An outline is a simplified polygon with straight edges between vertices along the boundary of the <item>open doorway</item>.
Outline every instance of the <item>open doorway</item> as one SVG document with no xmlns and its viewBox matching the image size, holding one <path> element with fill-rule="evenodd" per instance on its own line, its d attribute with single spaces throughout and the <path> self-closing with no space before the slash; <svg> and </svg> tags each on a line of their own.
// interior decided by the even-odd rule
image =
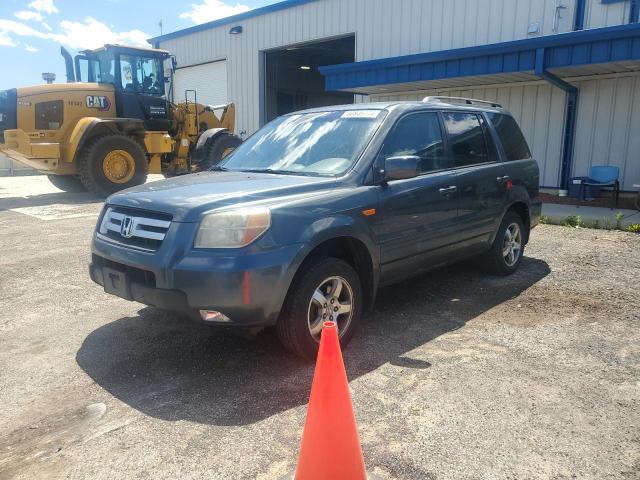
<svg viewBox="0 0 640 480">
<path fill-rule="evenodd" d="M 265 52 L 265 85 L 264 98 L 265 102 L 264 119 L 267 122 L 281 115 L 303 109 L 331 105 L 354 103 L 353 94 L 342 92 L 326 92 L 324 86 L 324 78 L 318 71 L 318 66 L 355 62 L 355 35 L 329 40 L 290 46 L 281 49 Z"/>
</svg>

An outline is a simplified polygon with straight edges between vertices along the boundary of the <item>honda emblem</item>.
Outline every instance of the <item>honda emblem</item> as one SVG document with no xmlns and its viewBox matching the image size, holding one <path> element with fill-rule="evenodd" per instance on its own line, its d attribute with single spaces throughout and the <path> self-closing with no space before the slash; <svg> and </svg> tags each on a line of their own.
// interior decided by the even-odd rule
<svg viewBox="0 0 640 480">
<path fill-rule="evenodd" d="M 122 221 L 120 231 L 121 236 L 125 238 L 129 238 L 132 237 L 135 223 L 133 218 L 128 216 L 125 216 Z"/>
</svg>

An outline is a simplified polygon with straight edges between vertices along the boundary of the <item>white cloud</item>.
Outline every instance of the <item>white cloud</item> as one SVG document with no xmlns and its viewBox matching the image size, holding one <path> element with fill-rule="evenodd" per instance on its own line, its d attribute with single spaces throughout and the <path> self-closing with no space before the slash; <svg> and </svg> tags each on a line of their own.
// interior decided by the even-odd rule
<svg viewBox="0 0 640 480">
<path fill-rule="evenodd" d="M 76 49 L 83 48 L 96 48 L 105 44 L 114 43 L 128 44 L 142 46 L 149 46 L 145 39 L 150 37 L 146 33 L 136 29 L 123 32 L 115 32 L 107 25 L 91 17 L 87 17 L 83 22 L 61 21 L 60 26 L 63 31 L 58 34 L 47 34 L 60 43 Z"/>
<path fill-rule="evenodd" d="M 38 52 L 39 50 L 39 49 L 31 45 L 27 44 L 25 44 L 25 50 L 28 52 Z"/>
<path fill-rule="evenodd" d="M 50 14 L 58 13 L 59 12 L 58 8 L 54 4 L 54 0 L 34 0 L 28 4 L 28 7 L 39 12 Z"/>
<path fill-rule="evenodd" d="M 27 10 L 21 10 L 23 11 L 18 11 L 14 13 L 14 16 L 19 19 L 27 21 L 31 20 L 41 22 L 43 21 L 43 17 L 41 13 L 33 11 Z"/>
<path fill-rule="evenodd" d="M 23 23 L 14 21 L 12 20 L 0 19 L 0 34 L 8 35 L 10 33 L 20 36 L 43 38 L 43 39 L 48 38 L 48 34 L 39 31 Z"/>
<path fill-rule="evenodd" d="M 0 31 L 0 46 L 13 47 L 15 47 L 17 44 L 10 38 L 6 32 Z"/>
<path fill-rule="evenodd" d="M 193 23 L 198 24 L 238 14 L 250 10 L 248 6 L 238 3 L 234 5 L 228 4 L 221 0 L 203 0 L 202 3 L 195 4 L 191 4 L 191 10 L 180 14 L 180 18 L 190 19 Z"/>
<path fill-rule="evenodd" d="M 7 46 L 17 45 L 9 35 L 34 38 L 53 41 L 75 49 L 96 48 L 109 43 L 116 43 L 143 46 L 148 46 L 146 40 L 150 36 L 142 31 L 136 29 L 122 32 L 113 31 L 109 26 L 91 17 L 86 17 L 83 22 L 61 21 L 60 26 L 61 31 L 55 32 L 38 30 L 23 23 L 4 19 L 0 19 L 0 45 Z"/>
</svg>

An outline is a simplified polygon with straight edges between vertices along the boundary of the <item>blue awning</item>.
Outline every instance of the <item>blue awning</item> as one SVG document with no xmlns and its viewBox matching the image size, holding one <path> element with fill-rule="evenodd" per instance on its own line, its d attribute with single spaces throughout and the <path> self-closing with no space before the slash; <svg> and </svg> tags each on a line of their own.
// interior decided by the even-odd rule
<svg viewBox="0 0 640 480">
<path fill-rule="evenodd" d="M 479 46 L 320 67 L 320 71 L 325 77 L 325 88 L 329 91 L 343 90 L 363 94 L 415 89 L 534 80 L 544 70 L 563 77 L 634 71 L 640 71 L 640 24 L 627 24 L 597 29 L 593 29 Z"/>
</svg>

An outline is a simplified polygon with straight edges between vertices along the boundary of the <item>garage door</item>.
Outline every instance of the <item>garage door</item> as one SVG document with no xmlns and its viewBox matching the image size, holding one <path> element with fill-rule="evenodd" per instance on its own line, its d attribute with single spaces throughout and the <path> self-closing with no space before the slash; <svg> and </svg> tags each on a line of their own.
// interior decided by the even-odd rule
<svg viewBox="0 0 640 480">
<path fill-rule="evenodd" d="M 186 90 L 196 90 L 199 103 L 207 105 L 218 105 L 227 103 L 227 80 L 226 61 L 218 61 L 190 67 L 178 68 L 175 73 L 174 78 L 173 97 L 175 103 L 184 100 Z"/>
</svg>

